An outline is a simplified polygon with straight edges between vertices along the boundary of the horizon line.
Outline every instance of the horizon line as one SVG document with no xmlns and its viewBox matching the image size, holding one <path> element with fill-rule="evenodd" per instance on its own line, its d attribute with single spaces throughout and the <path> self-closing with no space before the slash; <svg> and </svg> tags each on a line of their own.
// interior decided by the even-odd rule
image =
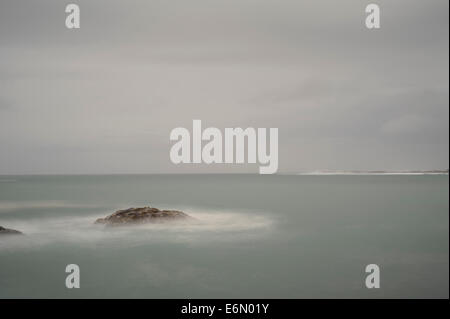
<svg viewBox="0 0 450 319">
<path fill-rule="evenodd" d="M 177 172 L 156 172 L 128 173 L 124 172 L 120 173 L 5 173 L 0 173 L 0 176 L 114 176 L 137 175 L 308 175 L 312 176 L 317 175 L 433 175 L 442 175 L 450 173 L 448 168 L 446 169 L 435 169 L 419 170 L 415 169 L 411 170 L 331 170 L 327 169 L 323 170 L 307 170 L 279 172 L 272 174 L 263 174 L 248 172 L 184 172 L 181 173 Z"/>
</svg>

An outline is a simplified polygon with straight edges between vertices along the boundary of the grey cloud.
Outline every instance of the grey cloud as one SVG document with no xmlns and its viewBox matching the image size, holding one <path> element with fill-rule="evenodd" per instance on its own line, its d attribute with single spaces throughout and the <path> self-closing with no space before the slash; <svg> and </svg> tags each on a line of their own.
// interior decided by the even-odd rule
<svg viewBox="0 0 450 319">
<path fill-rule="evenodd" d="M 280 171 L 296 171 L 300 169 L 415 169 L 448 168 L 448 1 L 378 1 L 382 11 L 382 29 L 371 32 L 364 27 L 364 7 L 369 1 L 269 1 L 154 1 L 77 1 L 81 8 L 81 30 L 71 31 L 64 27 L 64 2 L 47 0 L 40 1 L 4 0 L 0 5 L 0 173 L 191 172 L 257 172 L 253 166 L 232 167 L 224 166 L 175 166 L 169 162 L 169 133 L 172 128 L 183 126 L 190 128 L 193 119 L 201 119 L 205 126 L 228 127 L 280 127 Z"/>
</svg>

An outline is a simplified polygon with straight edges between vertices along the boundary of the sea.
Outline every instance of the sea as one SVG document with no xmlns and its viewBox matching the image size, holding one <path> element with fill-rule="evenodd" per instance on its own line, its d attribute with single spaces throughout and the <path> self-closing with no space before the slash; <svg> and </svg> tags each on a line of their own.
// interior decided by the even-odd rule
<svg viewBox="0 0 450 319">
<path fill-rule="evenodd" d="M 106 175 L 0 176 L 0 226 L 24 232 L 22 236 L 0 235 L 0 298 L 449 298 L 449 175 L 254 175 L 248 174 L 174 175 Z M 193 217 L 191 221 L 112 227 L 94 224 L 97 218 L 106 216 L 120 209 L 143 206 L 180 210 Z M 368 288 L 366 267 L 373 264 L 379 268 L 380 288 Z M 73 264 L 78 265 L 80 288 L 68 288 L 66 267 Z"/>
</svg>

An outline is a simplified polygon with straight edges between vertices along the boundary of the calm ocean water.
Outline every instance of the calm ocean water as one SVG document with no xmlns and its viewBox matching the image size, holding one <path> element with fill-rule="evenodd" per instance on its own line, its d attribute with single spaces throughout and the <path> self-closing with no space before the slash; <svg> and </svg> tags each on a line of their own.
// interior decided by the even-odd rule
<svg viewBox="0 0 450 319">
<path fill-rule="evenodd" d="M 113 176 L 0 176 L 0 226 L 22 230 L 27 236 L 0 237 L 0 298 L 34 297 L 51 298 L 109 297 L 138 298 L 357 298 L 449 297 L 449 175 L 429 176 L 316 176 L 204 175 L 117 175 Z M 197 218 L 193 224 L 162 224 L 131 228 L 109 229 L 93 224 L 96 218 L 109 214 L 118 209 L 146 205 L 167 209 L 179 209 Z M 365 265 L 377 263 L 381 270 L 381 288 L 368 290 L 365 286 Z M 65 266 L 73 262 L 81 268 L 81 289 L 65 288 Z"/>
</svg>

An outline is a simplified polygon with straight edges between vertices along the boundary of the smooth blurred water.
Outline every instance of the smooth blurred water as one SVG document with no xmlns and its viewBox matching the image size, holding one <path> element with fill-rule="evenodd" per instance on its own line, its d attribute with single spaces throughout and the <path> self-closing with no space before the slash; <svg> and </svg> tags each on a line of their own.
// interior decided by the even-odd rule
<svg viewBox="0 0 450 319">
<path fill-rule="evenodd" d="M 147 175 L 117 176 L 0 176 L 0 226 L 22 230 L 27 236 L 0 237 L 0 298 L 35 297 L 48 298 L 111 297 L 134 298 L 370 298 L 449 297 L 449 175 L 431 176 L 344 176 L 220 175 Z M 140 227 L 106 229 L 92 222 L 119 209 L 146 205 L 167 209 L 179 209 L 197 218 L 194 223 L 147 225 Z M 381 267 L 381 288 L 368 290 L 365 286 L 365 265 L 376 263 Z M 65 266 L 73 262 L 81 267 L 81 289 L 65 288 Z"/>
</svg>

